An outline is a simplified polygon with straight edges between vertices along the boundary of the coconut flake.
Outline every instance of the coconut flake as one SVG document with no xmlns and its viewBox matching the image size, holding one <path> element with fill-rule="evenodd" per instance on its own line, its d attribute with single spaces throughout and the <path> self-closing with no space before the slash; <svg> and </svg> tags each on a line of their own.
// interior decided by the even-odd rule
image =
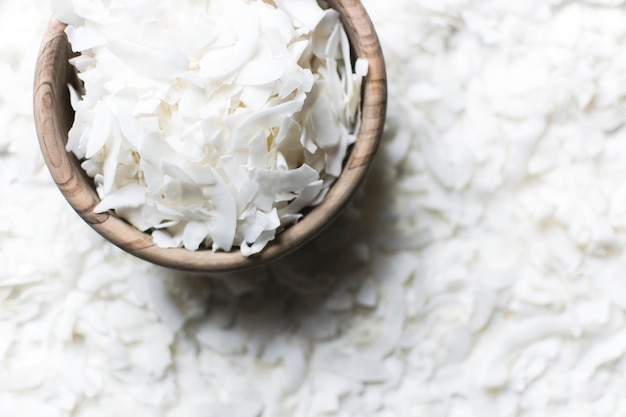
<svg viewBox="0 0 626 417">
<path fill-rule="evenodd" d="M 188 58 L 178 48 L 163 48 L 147 47 L 144 45 L 139 45 L 123 40 L 110 40 L 107 45 L 111 52 L 127 65 L 139 74 L 150 77 L 161 78 L 170 78 L 188 69 L 189 63 Z"/>
<path fill-rule="evenodd" d="M 262 406 L 253 402 L 246 401 L 238 402 L 206 403 L 199 403 L 189 408 L 186 415 L 193 417 L 220 417 L 227 415 L 234 417 L 255 417 L 259 416 L 262 410 Z"/>
</svg>

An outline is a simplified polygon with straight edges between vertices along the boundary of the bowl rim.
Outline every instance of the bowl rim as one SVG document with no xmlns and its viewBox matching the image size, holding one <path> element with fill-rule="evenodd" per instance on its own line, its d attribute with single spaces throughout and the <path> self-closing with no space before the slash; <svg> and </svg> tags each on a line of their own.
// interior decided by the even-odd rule
<svg viewBox="0 0 626 417">
<path fill-rule="evenodd" d="M 193 251 L 182 248 L 162 248 L 156 245 L 149 234 L 140 231 L 112 212 L 95 213 L 94 208 L 100 201 L 91 178 L 83 171 L 77 158 L 65 149 L 68 133 L 74 118 L 69 101 L 68 83 L 79 86 L 78 77 L 68 61 L 72 53 L 65 31 L 66 25 L 54 18 L 50 20 L 41 45 L 35 71 L 33 103 L 35 125 L 38 139 L 45 162 L 56 184 L 70 205 L 93 229 L 121 249 L 149 262 L 173 269 L 197 272 L 223 272 L 249 269 L 277 260 L 303 246 L 330 224 L 346 206 L 365 177 L 380 142 L 386 114 L 387 96 L 386 70 L 381 47 L 373 25 L 365 9 L 359 0 L 327 0 L 329 6 L 340 12 L 343 24 L 356 57 L 368 60 L 368 73 L 363 82 L 361 126 L 342 172 L 320 204 L 310 209 L 300 221 L 277 234 L 260 253 L 245 258 L 238 249 L 227 252 L 204 249 Z"/>
</svg>

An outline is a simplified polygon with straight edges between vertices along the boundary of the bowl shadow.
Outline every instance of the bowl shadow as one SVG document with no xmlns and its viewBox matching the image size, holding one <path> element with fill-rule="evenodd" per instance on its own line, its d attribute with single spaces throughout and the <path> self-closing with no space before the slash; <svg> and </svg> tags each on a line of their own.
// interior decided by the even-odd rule
<svg viewBox="0 0 626 417">
<path fill-rule="evenodd" d="M 391 220 L 378 215 L 381 204 L 390 201 L 389 176 L 379 175 L 383 165 L 377 156 L 365 181 L 343 213 L 320 234 L 297 251 L 271 263 L 249 270 L 225 273 L 198 273 L 167 270 L 166 274 L 177 291 L 202 306 L 203 310 L 185 323 L 185 331 L 193 336 L 207 325 L 220 328 L 224 333 L 233 332 L 248 340 L 256 340 L 255 346 L 261 346 L 281 334 L 295 336 L 305 340 L 331 338 L 356 317 L 354 310 L 372 311 L 372 306 L 362 306 L 355 302 L 355 295 L 361 285 L 370 275 L 370 253 L 375 247 L 376 230 L 388 226 Z"/>
</svg>

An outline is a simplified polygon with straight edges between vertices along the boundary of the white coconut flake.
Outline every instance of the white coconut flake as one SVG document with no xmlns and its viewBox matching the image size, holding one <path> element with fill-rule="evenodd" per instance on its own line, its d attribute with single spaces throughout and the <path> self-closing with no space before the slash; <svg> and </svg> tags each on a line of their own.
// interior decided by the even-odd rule
<svg viewBox="0 0 626 417">
<path fill-rule="evenodd" d="M 126 208 L 133 207 L 138 207 L 145 203 L 144 188 L 136 184 L 131 184 L 119 189 L 105 197 L 96 207 L 94 211 L 98 213 L 102 213 L 114 207 Z"/>
<path fill-rule="evenodd" d="M 306 0 L 276 0 L 275 3 L 280 9 L 285 11 L 300 24 L 305 26 L 307 29 L 311 30 L 317 26 L 324 16 L 324 12 L 313 3 Z"/>
<path fill-rule="evenodd" d="M 355 73 L 357 76 L 366 77 L 369 71 L 369 63 L 366 59 L 358 58 L 355 63 Z"/>
<path fill-rule="evenodd" d="M 554 317 L 546 316 L 526 320 L 514 329 L 512 329 L 510 333 L 502 342 L 498 352 L 492 357 L 488 357 L 488 362 L 481 376 L 481 384 L 487 388 L 496 388 L 506 383 L 508 371 L 507 356 L 513 351 L 533 341 L 554 336 L 575 336 L 575 334 L 571 334 L 573 330 L 568 317 L 558 316 Z"/>
<path fill-rule="evenodd" d="M 222 403 L 201 403 L 193 406 L 188 411 L 190 417 L 220 417 L 227 415 L 234 417 L 255 417 L 259 416 L 262 409 L 260 405 L 250 402 L 224 402 Z"/>
<path fill-rule="evenodd" d="M 46 370 L 40 366 L 36 367 L 32 366 L 27 368 L 19 369 L 13 371 L 8 374 L 0 374 L 0 390 L 3 392 L 21 391 L 35 388 L 43 384 L 46 378 Z"/>
</svg>

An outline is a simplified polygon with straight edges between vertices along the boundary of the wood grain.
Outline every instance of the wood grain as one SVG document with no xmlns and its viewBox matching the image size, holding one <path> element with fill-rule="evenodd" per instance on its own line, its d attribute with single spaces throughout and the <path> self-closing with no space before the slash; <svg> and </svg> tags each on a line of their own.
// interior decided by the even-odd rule
<svg viewBox="0 0 626 417">
<path fill-rule="evenodd" d="M 296 250 L 309 241 L 331 223 L 348 203 L 363 180 L 378 146 L 384 125 L 387 99 L 385 64 L 379 42 L 372 24 L 362 4 L 357 0 L 329 0 L 328 4 L 341 14 L 343 23 L 357 57 L 366 59 L 369 64 L 369 72 L 363 84 L 362 113 L 361 129 L 342 173 L 322 203 L 308 212 L 301 221 L 282 232 L 260 253 L 249 258 L 243 257 L 237 249 L 228 253 L 203 250 L 193 252 L 185 249 L 163 249 L 154 244 L 150 235 L 141 232 L 111 212 L 100 214 L 94 213 L 93 209 L 100 201 L 91 178 L 87 177 L 74 155 L 66 151 L 65 147 L 74 114 L 69 101 L 68 84 L 80 87 L 75 72 L 68 62 L 72 53 L 64 33 L 65 25 L 52 18 L 44 36 L 36 68 L 34 88 L 34 115 L 38 138 L 44 159 L 55 182 L 68 202 L 89 225 L 107 239 L 124 250 L 147 261 L 170 268 L 199 272 L 221 272 L 247 269 L 274 261 Z"/>
</svg>

